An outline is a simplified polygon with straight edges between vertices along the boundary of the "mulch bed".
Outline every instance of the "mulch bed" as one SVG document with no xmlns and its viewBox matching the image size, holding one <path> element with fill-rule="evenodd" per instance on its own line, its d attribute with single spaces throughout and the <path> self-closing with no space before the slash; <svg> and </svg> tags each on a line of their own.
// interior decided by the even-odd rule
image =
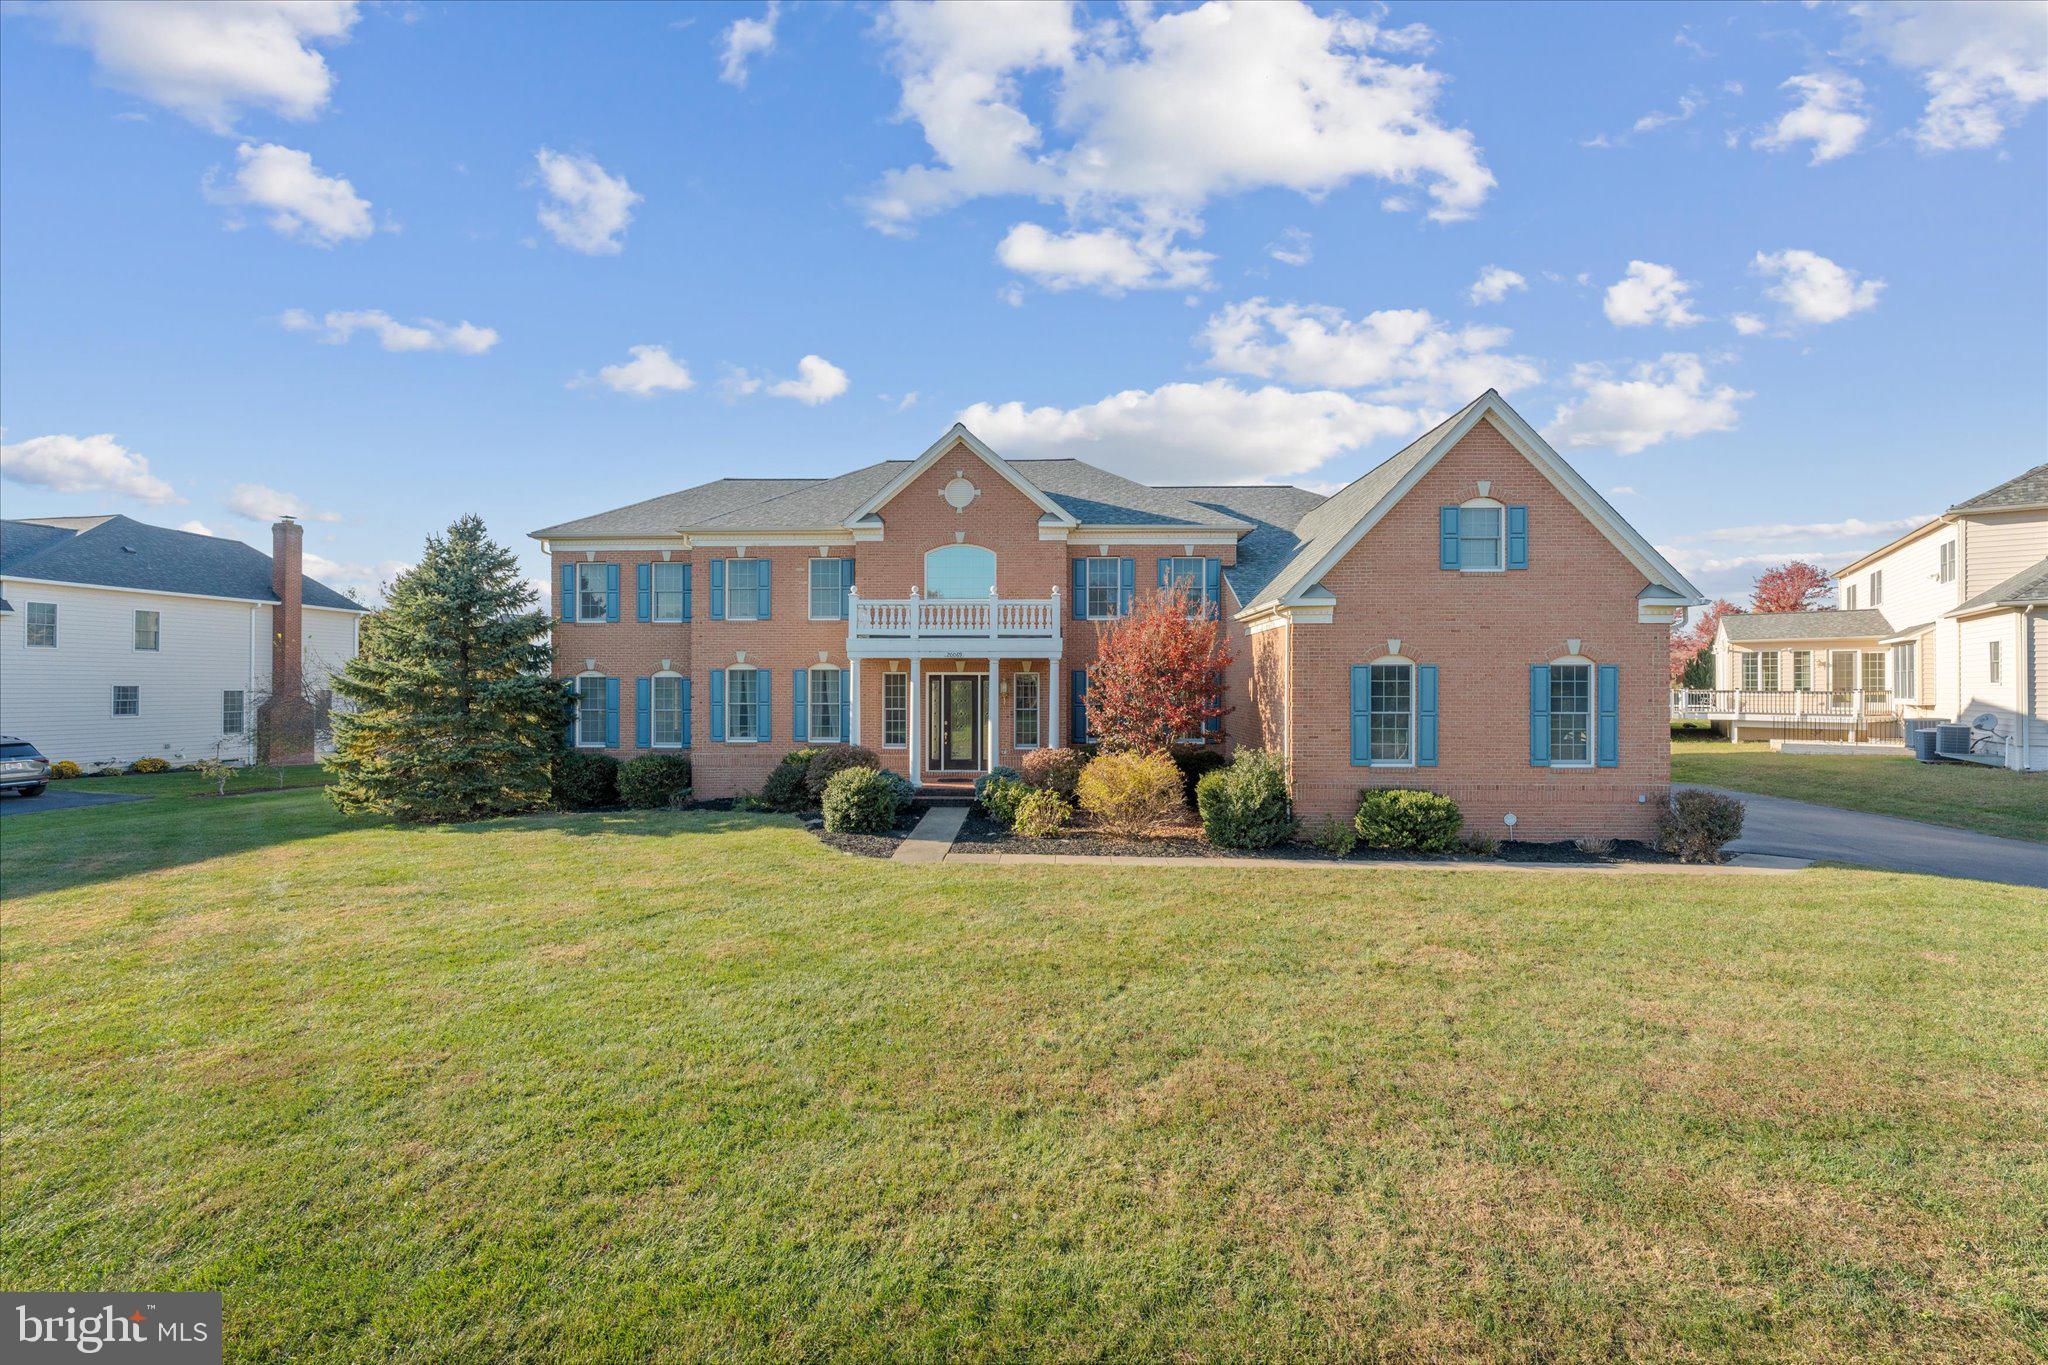
<svg viewBox="0 0 2048 1365">
<path fill-rule="evenodd" d="M 1024 853 L 1084 856 L 1137 856 L 1198 858 L 1249 857 L 1287 862 L 1391 861 L 1437 863 L 1485 860 L 1468 855 L 1436 855 L 1358 848 L 1349 859 L 1337 859 L 1312 846 L 1288 844 L 1257 851 L 1219 848 L 1204 841 L 1194 829 L 1164 831 L 1157 836 L 1140 839 L 1117 838 L 1081 827 L 1048 839 L 1025 839 L 991 821 L 977 809 L 970 814 L 954 846 L 969 853 Z M 1595 866 L 1634 863 L 1676 864 L 1678 859 L 1637 841 L 1616 841 L 1607 855 L 1586 854 L 1569 841 L 1551 843 L 1501 842 L 1496 859 L 1508 862 Z"/>
</svg>

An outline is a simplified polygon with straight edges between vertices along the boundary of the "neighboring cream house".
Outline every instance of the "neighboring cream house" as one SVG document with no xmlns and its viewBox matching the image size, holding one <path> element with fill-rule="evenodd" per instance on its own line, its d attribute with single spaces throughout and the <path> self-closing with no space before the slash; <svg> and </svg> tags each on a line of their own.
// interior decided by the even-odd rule
<svg viewBox="0 0 2048 1365">
<path fill-rule="evenodd" d="M 257 757 L 258 733 L 286 708 L 286 691 L 299 703 L 297 724 L 318 710 L 327 675 L 354 657 L 363 606 L 302 574 L 302 528 L 288 518 L 274 526 L 272 557 L 239 541 L 149 526 L 121 515 L 0 521 L 0 732 L 28 740 L 50 758 L 89 767 L 159 757 L 176 764 L 214 757 L 242 763 Z M 310 726 L 279 758 L 311 757 Z"/>
<path fill-rule="evenodd" d="M 1863 718 L 1975 722 L 1988 716 L 1976 755 L 2027 771 L 2048 769 L 2048 464 L 2043 464 L 1965 502 L 1837 571 L 1839 608 L 1831 611 L 1740 615 L 1724 619 L 1714 641 L 1715 688 L 1674 694 L 1674 714 L 1704 716 L 1742 740 L 1855 726 Z"/>
</svg>

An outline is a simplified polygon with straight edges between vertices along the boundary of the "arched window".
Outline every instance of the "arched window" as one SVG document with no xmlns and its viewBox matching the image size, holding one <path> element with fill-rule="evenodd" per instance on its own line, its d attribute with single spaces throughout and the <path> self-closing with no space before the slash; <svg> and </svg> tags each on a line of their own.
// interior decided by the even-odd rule
<svg viewBox="0 0 2048 1365">
<path fill-rule="evenodd" d="M 931 550 L 925 556 L 925 593 L 930 598 L 985 598 L 993 594 L 995 583 L 996 557 L 993 551 L 975 545 L 955 544 Z"/>
</svg>

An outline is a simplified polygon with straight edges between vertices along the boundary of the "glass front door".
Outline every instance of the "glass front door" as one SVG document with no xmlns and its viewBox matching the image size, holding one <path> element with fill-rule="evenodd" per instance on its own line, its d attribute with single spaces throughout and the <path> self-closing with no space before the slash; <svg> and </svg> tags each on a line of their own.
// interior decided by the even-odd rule
<svg viewBox="0 0 2048 1365">
<path fill-rule="evenodd" d="M 928 765 L 934 771 L 971 772 L 981 769 L 983 757 L 985 679 L 982 675 L 948 674 L 931 679 L 931 709 L 933 732 Z"/>
</svg>

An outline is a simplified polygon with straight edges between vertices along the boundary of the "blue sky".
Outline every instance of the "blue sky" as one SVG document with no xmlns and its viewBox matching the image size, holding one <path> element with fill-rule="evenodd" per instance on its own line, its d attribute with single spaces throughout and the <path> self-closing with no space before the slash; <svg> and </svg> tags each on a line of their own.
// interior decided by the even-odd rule
<svg viewBox="0 0 2048 1365">
<path fill-rule="evenodd" d="M 455 516 L 475 510 L 541 574 L 531 528 L 724 475 L 827 474 L 919 451 L 959 415 L 1010 455 L 1073 454 L 1149 480 L 1344 483 L 1492 383 L 1708 591 L 1740 595 L 1761 564 L 1802 553 L 1832 564 L 2048 456 L 2048 6 L 1595 6 L 1026 7 L 333 5 L 8 6 L 0 33 L 0 395 L 7 516 L 113 511 L 265 543 L 271 514 L 298 509 L 329 581 L 368 590 Z"/>
</svg>

